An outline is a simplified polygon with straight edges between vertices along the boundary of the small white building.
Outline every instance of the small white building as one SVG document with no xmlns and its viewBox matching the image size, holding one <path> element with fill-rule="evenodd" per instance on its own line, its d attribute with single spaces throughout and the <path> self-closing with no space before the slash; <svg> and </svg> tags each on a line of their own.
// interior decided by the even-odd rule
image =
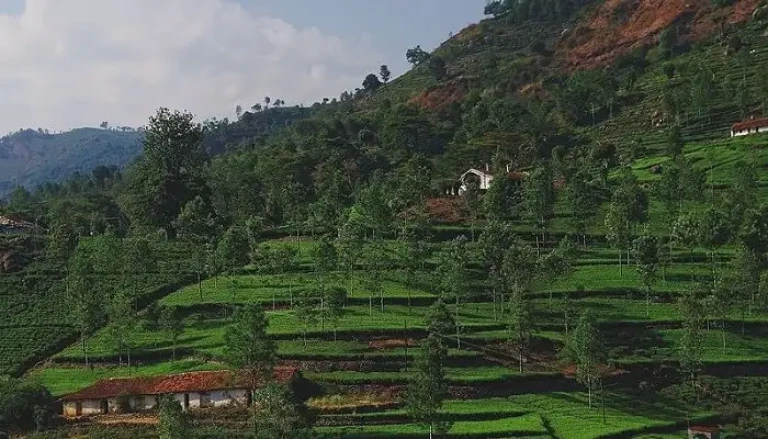
<svg viewBox="0 0 768 439">
<path fill-rule="evenodd" d="M 231 406 L 248 406 L 251 402 L 248 381 L 244 374 L 230 371 L 206 371 L 156 377 L 132 378 L 118 378 L 101 380 L 79 392 L 64 396 L 61 400 L 63 416 L 68 418 L 149 411 L 157 409 L 160 396 L 171 395 L 176 398 L 185 410 L 212 408 Z M 298 370 L 294 368 L 276 368 L 274 377 L 278 382 L 287 383 L 299 376 Z"/>
<path fill-rule="evenodd" d="M 484 170 L 480 170 L 476 168 L 471 168 L 462 174 L 460 178 L 460 185 L 458 191 L 458 195 L 462 195 L 467 191 L 470 184 L 475 184 L 477 188 L 482 191 L 487 191 L 490 187 L 495 177 L 496 173 L 486 164 Z M 529 175 L 527 172 L 511 171 L 509 165 L 507 165 L 505 170 L 500 175 L 507 175 L 507 178 L 520 182 Z M 449 195 L 456 195 L 455 192 Z"/>
<path fill-rule="evenodd" d="M 764 133 L 768 133 L 768 118 L 755 118 L 753 117 L 748 120 L 734 124 L 731 130 L 731 137 L 736 137 Z"/>
</svg>

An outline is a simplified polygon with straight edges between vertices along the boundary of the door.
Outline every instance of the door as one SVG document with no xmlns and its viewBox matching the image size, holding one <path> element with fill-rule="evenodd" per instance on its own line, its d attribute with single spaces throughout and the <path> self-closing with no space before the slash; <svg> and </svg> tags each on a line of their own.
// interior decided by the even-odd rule
<svg viewBox="0 0 768 439">
<path fill-rule="evenodd" d="M 185 410 L 188 410 L 189 408 L 190 402 L 190 398 L 189 394 L 184 394 L 184 404 L 183 406 Z"/>
<path fill-rule="evenodd" d="M 82 416 L 82 402 L 78 401 L 76 403 L 76 416 L 78 417 Z"/>
<path fill-rule="evenodd" d="M 109 409 L 108 400 L 105 399 L 101 401 L 101 410 L 100 410 L 102 414 L 107 414 L 109 413 Z"/>
</svg>

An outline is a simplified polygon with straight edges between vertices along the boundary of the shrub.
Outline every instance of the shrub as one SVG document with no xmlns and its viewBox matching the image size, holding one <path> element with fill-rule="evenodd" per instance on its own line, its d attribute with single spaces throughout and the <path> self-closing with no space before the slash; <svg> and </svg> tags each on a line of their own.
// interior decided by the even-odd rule
<svg viewBox="0 0 768 439">
<path fill-rule="evenodd" d="M 49 391 L 40 385 L 17 380 L 8 380 L 0 383 L 0 430 L 15 431 L 29 431 L 36 428 L 40 430 L 49 427 L 51 422 L 50 407 L 53 402 L 53 398 Z"/>
</svg>

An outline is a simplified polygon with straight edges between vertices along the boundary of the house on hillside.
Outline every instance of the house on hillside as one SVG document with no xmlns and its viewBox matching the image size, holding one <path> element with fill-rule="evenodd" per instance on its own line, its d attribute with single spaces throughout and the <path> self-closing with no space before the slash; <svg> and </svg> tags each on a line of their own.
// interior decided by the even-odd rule
<svg viewBox="0 0 768 439">
<path fill-rule="evenodd" d="M 688 428 L 688 439 L 720 439 L 721 435 L 721 429 L 717 427 L 697 426 L 692 426 Z"/>
<path fill-rule="evenodd" d="M 185 410 L 250 405 L 251 399 L 247 377 L 242 372 L 222 371 L 202 371 L 155 377 L 104 379 L 80 391 L 61 398 L 62 415 L 68 418 L 149 411 L 157 409 L 160 396 L 171 395 L 176 398 Z M 297 368 L 282 367 L 275 369 L 275 380 L 280 383 L 292 385 L 301 377 Z"/>
<path fill-rule="evenodd" d="M 749 119 L 735 124 L 731 127 L 731 137 L 736 137 L 757 134 L 764 133 L 768 133 L 768 117 L 760 118 L 754 118 L 754 116 Z"/>
<path fill-rule="evenodd" d="M 496 174 L 487 163 L 482 171 L 476 168 L 471 168 L 462 174 L 459 180 L 458 190 L 451 188 L 449 195 L 461 195 L 465 193 L 471 185 L 475 185 L 479 190 L 484 191 L 488 190 Z M 510 171 L 510 167 L 508 164 L 505 170 L 507 177 L 516 181 L 521 182 L 530 173 L 518 171 Z"/>
</svg>

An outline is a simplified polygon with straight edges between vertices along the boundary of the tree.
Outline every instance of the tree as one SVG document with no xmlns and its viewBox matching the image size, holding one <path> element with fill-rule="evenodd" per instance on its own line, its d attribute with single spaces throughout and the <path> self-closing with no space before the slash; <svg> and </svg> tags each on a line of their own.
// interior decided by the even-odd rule
<svg viewBox="0 0 768 439">
<path fill-rule="evenodd" d="M 511 224 L 497 221 L 492 221 L 488 223 L 480 236 L 479 243 L 485 268 L 488 270 L 494 311 L 494 320 L 498 319 L 497 303 L 501 303 L 502 313 L 503 311 L 503 300 L 499 300 L 505 291 L 504 281 L 502 276 L 504 256 L 507 248 L 511 246 L 515 239 L 515 235 L 513 234 Z"/>
<path fill-rule="evenodd" d="M 248 237 L 246 231 L 239 227 L 233 226 L 227 230 L 219 242 L 216 250 L 219 263 L 222 268 L 231 274 L 236 269 L 244 266 L 248 263 L 250 247 Z"/>
<path fill-rule="evenodd" d="M 380 73 L 381 79 L 385 85 L 389 82 L 391 75 L 391 73 L 387 65 L 382 65 L 380 69 Z"/>
<path fill-rule="evenodd" d="M 532 304 L 529 295 L 532 286 L 539 274 L 539 263 L 535 252 L 517 238 L 506 251 L 504 255 L 502 274 L 509 298 L 509 306 L 508 325 L 511 338 L 518 348 L 519 371 L 522 372 L 525 355 L 530 341 L 533 324 Z"/>
<path fill-rule="evenodd" d="M 647 226 L 642 235 L 635 239 L 632 246 L 632 255 L 636 262 L 638 271 L 640 273 L 644 287 L 646 298 L 646 306 L 647 316 L 650 312 L 650 300 L 652 287 L 656 280 L 659 260 L 659 242 L 658 238 L 650 233 Z"/>
<path fill-rule="evenodd" d="M 97 328 L 103 320 L 103 311 L 102 298 L 94 287 L 95 275 L 91 252 L 83 246 L 78 246 L 72 259 L 68 283 L 71 289 L 72 303 L 73 307 L 71 311 L 73 321 L 77 323 L 80 334 L 82 349 L 86 368 L 89 364 L 86 336 Z"/>
<path fill-rule="evenodd" d="M 587 387 L 588 393 L 588 407 L 592 409 L 592 395 L 595 387 L 599 385 L 601 378 L 600 366 L 605 360 L 605 356 L 599 331 L 597 327 L 593 316 L 587 311 L 582 314 L 576 327 L 571 336 L 567 342 L 567 354 L 570 360 L 575 362 L 576 366 L 576 378 L 578 382 Z"/>
<path fill-rule="evenodd" d="M 426 318 L 427 331 L 440 337 L 440 342 L 447 337 L 451 337 L 456 333 L 457 325 L 453 315 L 452 315 L 442 299 L 438 299 L 429 309 Z"/>
<path fill-rule="evenodd" d="M 235 110 L 236 116 L 238 120 L 241 118 L 243 111 L 243 110 L 242 106 L 238 104 L 237 106 L 236 104 Z"/>
<path fill-rule="evenodd" d="M 667 150 L 668 154 L 674 158 L 680 156 L 682 153 L 684 145 L 681 128 L 679 123 L 675 123 L 667 129 Z"/>
<path fill-rule="evenodd" d="M 431 56 L 428 61 L 428 67 L 430 72 L 435 79 L 439 81 L 443 79 L 447 74 L 447 68 L 445 60 L 441 57 L 437 56 Z"/>
<path fill-rule="evenodd" d="M 330 282 L 333 272 L 337 269 L 339 260 L 338 253 L 333 241 L 325 235 L 313 249 L 312 254 L 314 260 L 315 270 L 320 280 L 321 298 L 325 291 L 326 285 Z"/>
<path fill-rule="evenodd" d="M 703 298 L 700 292 L 702 289 L 698 286 L 683 292 L 678 299 L 678 306 L 683 322 L 682 328 L 683 328 L 682 334 L 678 344 L 679 360 L 681 371 L 691 386 L 695 385 L 702 363 L 702 350 L 703 346 L 702 333 L 706 312 Z"/>
<path fill-rule="evenodd" d="M 429 58 L 429 54 L 422 49 L 419 44 L 417 46 L 406 51 L 406 58 L 409 63 L 414 67 L 418 66 L 420 64 Z"/>
<path fill-rule="evenodd" d="M 468 271 L 467 267 L 468 263 L 466 238 L 459 236 L 445 245 L 438 255 L 438 268 L 436 272 L 438 279 L 438 284 L 443 297 L 453 297 L 455 301 L 455 311 L 457 319 L 460 311 L 460 300 L 466 293 L 468 278 Z"/>
<path fill-rule="evenodd" d="M 140 237 L 138 238 L 132 238 L 123 240 L 124 255 L 123 254 L 124 266 L 124 272 L 130 285 L 130 297 L 133 302 L 134 311 L 138 311 L 138 299 L 143 289 L 149 286 L 147 281 L 148 275 L 156 267 L 156 263 L 153 251 L 148 239 Z"/>
<path fill-rule="evenodd" d="M 674 56 L 674 52 L 677 46 L 678 42 L 678 33 L 676 25 L 673 25 L 661 31 L 659 35 L 659 50 L 663 57 L 668 58 Z"/>
<path fill-rule="evenodd" d="M 55 401 L 50 392 L 39 384 L 10 378 L 8 379 L 0 379 L 0 436 L 3 431 L 16 432 L 26 432 L 34 429 L 41 431 L 51 426 L 53 415 L 51 411 Z"/>
<path fill-rule="evenodd" d="M 640 187 L 631 171 L 624 169 L 619 177 L 619 185 L 615 190 L 612 196 L 605 222 L 608 232 L 607 237 L 614 247 L 619 250 L 619 263 L 621 274 L 622 253 L 629 250 L 635 225 L 645 222 L 648 211 L 648 202 L 647 195 Z"/>
<path fill-rule="evenodd" d="M 542 244 L 546 238 L 546 228 L 549 220 L 554 214 L 555 193 L 554 193 L 552 172 L 550 167 L 546 165 L 542 165 L 537 167 L 525 181 L 524 186 L 524 202 L 526 214 L 533 224 L 538 225 L 541 231 Z"/>
<path fill-rule="evenodd" d="M 699 244 L 710 251 L 710 256 L 712 277 L 713 285 L 716 280 L 716 271 L 715 253 L 717 249 L 729 242 L 733 234 L 732 228 L 725 213 L 715 208 L 711 208 L 700 215 Z"/>
<path fill-rule="evenodd" d="M 520 203 L 520 188 L 513 180 L 502 175 L 494 179 L 484 197 L 484 204 L 485 210 L 489 218 L 495 220 L 503 220 L 511 218 L 515 211 L 516 206 Z"/>
<path fill-rule="evenodd" d="M 226 328 L 224 339 L 225 343 L 224 356 L 226 363 L 235 368 L 243 371 L 247 378 L 249 387 L 253 395 L 258 386 L 266 383 L 272 380 L 274 367 L 276 359 L 276 343 L 267 335 L 268 318 L 259 304 L 247 304 L 235 312 L 233 324 Z"/>
<path fill-rule="evenodd" d="M 367 75 L 362 83 L 363 89 L 370 94 L 371 94 L 381 87 L 382 83 L 376 75 L 372 73 Z"/>
<path fill-rule="evenodd" d="M 307 412 L 296 400 L 295 396 L 284 386 L 274 383 L 270 383 L 256 391 L 255 402 L 259 408 L 254 413 L 253 423 L 254 435 L 255 439 L 309 439 L 313 437 L 310 420 Z"/>
<path fill-rule="evenodd" d="M 157 429 L 159 439 L 187 439 L 190 435 L 190 426 L 187 416 L 178 400 L 171 395 L 162 395 L 159 399 L 159 421 Z"/>
<path fill-rule="evenodd" d="M 135 225 L 142 225 L 166 228 L 170 235 L 174 233 L 171 224 L 178 215 L 184 205 L 198 195 L 204 195 L 206 191 L 202 178 L 204 164 L 207 160 L 207 155 L 202 143 L 204 133 L 201 125 L 192 121 L 194 117 L 191 113 L 172 112 L 166 108 L 161 108 L 150 119 L 144 138 L 144 155 L 126 174 L 126 185 L 121 194 L 121 204 Z"/>
<path fill-rule="evenodd" d="M 331 287 L 323 290 L 324 303 L 321 312 L 321 317 L 325 322 L 326 320 L 333 326 L 334 341 L 336 341 L 337 333 L 337 328 L 339 320 L 343 317 L 345 305 L 347 300 L 347 291 L 340 287 Z"/>
<path fill-rule="evenodd" d="M 623 204 L 613 201 L 609 205 L 608 211 L 605 218 L 605 226 L 607 230 L 606 237 L 610 244 L 619 251 L 619 261 L 620 275 L 623 275 L 622 262 L 622 258 L 623 252 L 628 251 L 631 239 L 631 225 L 628 219 L 628 215 Z"/>
<path fill-rule="evenodd" d="M 111 299 L 108 308 L 109 325 L 107 331 L 119 353 L 120 363 L 122 366 L 122 353 L 125 352 L 127 356 L 127 366 L 131 368 L 131 343 L 132 333 L 136 330 L 137 324 L 132 297 L 124 292 L 117 292 Z"/>
<path fill-rule="evenodd" d="M 598 188 L 591 182 L 591 178 L 589 174 L 585 169 L 581 168 L 567 181 L 565 193 L 565 198 L 570 209 L 573 225 L 577 233 L 581 235 L 583 244 L 585 248 L 587 244 L 586 239 L 586 235 L 588 227 L 592 219 L 596 215 L 599 198 Z"/>
<path fill-rule="evenodd" d="M 264 106 L 265 110 L 268 110 L 269 108 L 269 106 L 272 100 L 269 96 L 266 96 L 264 99 Z"/>
<path fill-rule="evenodd" d="M 181 239 L 193 246 L 195 265 L 195 271 L 197 275 L 199 293 L 201 302 L 203 301 L 203 291 L 202 287 L 203 273 L 205 270 L 206 256 L 212 244 L 217 232 L 217 224 L 215 213 L 209 204 L 204 201 L 202 197 L 198 196 L 185 205 L 175 222 L 175 226 Z"/>
<path fill-rule="evenodd" d="M 758 301 L 762 268 L 761 263 L 755 252 L 744 246 L 739 246 L 736 255 L 730 262 L 731 270 L 729 270 L 726 284 L 729 288 L 732 296 L 733 302 L 737 305 L 741 312 L 742 328 L 742 333 L 745 333 L 745 323 L 747 314 L 751 313 Z"/>
<path fill-rule="evenodd" d="M 321 311 L 322 291 L 315 289 L 309 289 L 298 294 L 293 311 L 294 316 L 302 325 L 302 337 L 305 348 L 307 344 L 307 333 L 310 326 L 315 325 L 321 316 Z"/>
<path fill-rule="evenodd" d="M 159 310 L 159 319 L 158 324 L 160 328 L 166 335 L 171 343 L 172 353 L 172 359 L 176 361 L 176 351 L 178 340 L 183 333 L 185 328 L 182 317 L 179 311 L 176 307 L 165 305 Z"/>
<path fill-rule="evenodd" d="M 422 344 L 422 353 L 416 360 L 413 374 L 408 384 L 406 399 L 406 409 L 410 418 L 419 425 L 429 429 L 430 439 L 435 431 L 439 433 L 447 432 L 450 426 L 442 417 L 440 411 L 448 391 L 443 364 L 447 355 L 445 348 L 436 334 L 430 334 Z"/>
</svg>

